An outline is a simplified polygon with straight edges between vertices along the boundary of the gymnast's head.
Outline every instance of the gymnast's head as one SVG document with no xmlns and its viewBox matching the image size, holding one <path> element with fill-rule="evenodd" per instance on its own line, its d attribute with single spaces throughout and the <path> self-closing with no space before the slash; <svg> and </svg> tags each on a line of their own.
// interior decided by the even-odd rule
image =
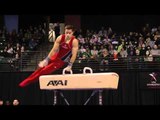
<svg viewBox="0 0 160 120">
<path fill-rule="evenodd" d="M 67 39 L 70 39 L 73 35 L 75 31 L 75 27 L 72 25 L 66 25 L 65 28 L 65 34 Z"/>
</svg>

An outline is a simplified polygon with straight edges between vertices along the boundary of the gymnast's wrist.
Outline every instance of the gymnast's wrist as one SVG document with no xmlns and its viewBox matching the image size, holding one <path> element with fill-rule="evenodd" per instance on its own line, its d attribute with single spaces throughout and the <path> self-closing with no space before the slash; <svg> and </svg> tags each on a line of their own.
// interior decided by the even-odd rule
<svg viewBox="0 0 160 120">
<path fill-rule="evenodd" d="M 44 59 L 47 60 L 49 62 L 51 60 L 48 56 Z"/>
<path fill-rule="evenodd" d="M 72 67 L 73 65 L 73 63 L 72 62 L 68 62 L 68 67 Z"/>
</svg>

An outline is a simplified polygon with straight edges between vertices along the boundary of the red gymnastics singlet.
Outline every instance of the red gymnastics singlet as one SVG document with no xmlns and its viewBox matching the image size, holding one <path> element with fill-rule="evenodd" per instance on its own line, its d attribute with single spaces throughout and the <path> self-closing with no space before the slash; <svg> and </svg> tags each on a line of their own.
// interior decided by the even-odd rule
<svg viewBox="0 0 160 120">
<path fill-rule="evenodd" d="M 67 61 L 68 63 L 72 54 L 72 43 L 75 37 L 73 36 L 72 36 L 70 41 L 68 42 L 70 43 L 66 43 L 65 40 L 65 35 L 62 35 L 61 41 L 60 44 L 58 53 L 57 53 L 53 56 L 52 56 L 50 61 L 48 65 L 42 68 L 39 68 L 27 78 L 20 83 L 19 85 L 20 87 L 24 87 L 30 84 L 31 83 L 36 81 L 39 80 L 39 76 L 49 74 L 59 69 L 64 66 Z"/>
</svg>

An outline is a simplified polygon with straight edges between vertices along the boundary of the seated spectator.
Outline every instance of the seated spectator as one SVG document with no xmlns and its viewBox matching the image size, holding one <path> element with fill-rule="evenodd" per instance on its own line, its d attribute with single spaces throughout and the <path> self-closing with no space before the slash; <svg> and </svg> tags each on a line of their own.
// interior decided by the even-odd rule
<svg viewBox="0 0 160 120">
<path fill-rule="evenodd" d="M 15 58 L 17 60 L 20 58 L 18 53 L 16 53 Z"/>
<path fill-rule="evenodd" d="M 13 57 L 13 53 L 14 53 L 13 47 L 9 47 L 7 50 L 7 56 L 9 57 Z"/>
<path fill-rule="evenodd" d="M 103 49 L 103 50 L 99 57 L 100 59 L 100 70 L 103 71 L 109 69 L 105 66 L 108 65 L 109 61 L 109 56 L 110 58 L 109 53 L 107 49 Z"/>
<path fill-rule="evenodd" d="M 123 58 L 126 58 L 128 55 L 127 50 L 126 52 L 126 48 L 125 50 L 123 46 L 120 52 L 120 56 Z"/>
<path fill-rule="evenodd" d="M 4 105 L 3 104 L 3 100 L 0 99 L 0 106 Z"/>
<path fill-rule="evenodd" d="M 13 102 L 13 106 L 15 106 L 19 105 L 19 101 L 16 99 L 14 99 Z"/>
<path fill-rule="evenodd" d="M 29 42 L 29 47 L 31 50 L 35 50 L 35 49 L 37 45 L 36 41 L 32 38 Z"/>
<path fill-rule="evenodd" d="M 10 101 L 8 99 L 5 103 L 5 105 L 11 105 Z"/>
<path fill-rule="evenodd" d="M 101 60 L 101 64 L 108 64 L 109 54 L 107 49 L 103 49 L 102 55 L 101 53 L 100 56 L 99 56 Z"/>
<path fill-rule="evenodd" d="M 96 47 L 97 46 L 93 46 L 93 49 L 91 51 L 91 55 L 97 57 L 98 57 L 98 51 Z"/>
<path fill-rule="evenodd" d="M 85 50 L 84 46 L 81 46 L 79 50 L 82 55 L 84 52 L 86 52 L 86 48 Z"/>
<path fill-rule="evenodd" d="M 21 53 L 25 51 L 25 47 L 23 45 L 21 48 Z"/>
</svg>

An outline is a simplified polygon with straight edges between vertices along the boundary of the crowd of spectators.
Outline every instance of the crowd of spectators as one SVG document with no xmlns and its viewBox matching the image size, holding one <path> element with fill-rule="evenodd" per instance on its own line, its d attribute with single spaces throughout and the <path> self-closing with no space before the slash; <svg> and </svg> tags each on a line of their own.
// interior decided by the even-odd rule
<svg viewBox="0 0 160 120">
<path fill-rule="evenodd" d="M 124 32 L 122 31 L 121 33 L 117 33 L 110 27 L 103 27 L 99 30 L 89 30 L 89 29 L 85 31 L 80 29 L 80 30 L 76 32 L 76 37 L 78 38 L 79 42 L 79 50 L 77 59 L 80 60 L 93 60 L 97 61 L 100 65 L 107 64 L 109 60 L 114 61 L 115 61 L 123 59 L 128 59 L 134 57 L 134 61 L 151 61 L 155 60 L 154 56 L 155 52 L 154 50 L 159 50 L 160 48 L 160 26 L 151 26 L 147 23 L 141 30 Z M 5 28 L 1 29 L 0 30 L 0 39 L 1 37 L 0 44 L 1 48 L 5 48 L 4 49 L 0 49 L 0 55 L 4 57 L 10 57 L 16 60 L 17 60 L 21 57 L 21 53 L 27 51 L 32 51 L 36 50 L 38 46 L 42 44 L 45 40 L 45 37 L 46 33 L 43 27 L 41 25 L 37 27 L 30 26 L 26 29 L 20 29 L 17 33 L 14 29 L 13 31 L 9 33 Z M 160 59 L 156 57 L 156 61 Z"/>
<path fill-rule="evenodd" d="M 87 30 L 85 34 L 81 29 L 78 33 L 78 37 L 80 45 L 78 56 L 78 59 L 86 60 L 87 59 L 93 59 L 97 61 L 101 64 L 107 64 L 109 60 L 114 61 L 121 60 L 130 59 L 134 58 L 134 61 L 149 61 L 160 60 L 157 57 L 160 54 L 156 54 L 157 56 L 155 57 L 154 58 L 155 51 L 160 49 L 160 26 L 152 27 L 148 24 L 146 24 L 142 29 L 137 32 L 136 31 L 116 33 L 117 32 L 113 31 L 111 27 L 107 28 L 103 27 L 99 31 Z M 157 53 L 159 53 L 160 51 L 156 52 Z"/>
<path fill-rule="evenodd" d="M 0 28 L 0 62 L 3 63 L 9 63 L 14 66 L 15 63 L 18 62 L 22 54 L 22 53 L 25 53 L 24 55 L 28 56 L 25 52 L 32 51 L 36 51 L 39 46 L 44 42 L 46 33 L 45 32 L 44 28 L 40 25 L 37 27 L 29 26 L 28 28 L 24 29 L 19 29 L 19 31 L 13 30 L 12 32 L 8 32 L 4 26 L 1 30 Z"/>
</svg>

